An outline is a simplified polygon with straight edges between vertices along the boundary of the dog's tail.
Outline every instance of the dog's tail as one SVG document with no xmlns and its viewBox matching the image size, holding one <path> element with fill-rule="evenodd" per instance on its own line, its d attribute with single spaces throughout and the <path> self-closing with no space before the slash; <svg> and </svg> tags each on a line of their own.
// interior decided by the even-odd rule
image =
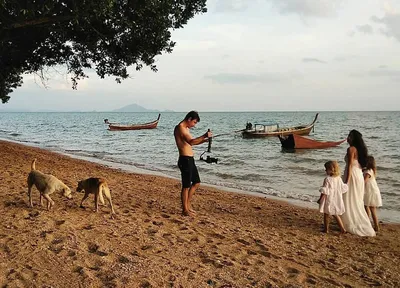
<svg viewBox="0 0 400 288">
<path fill-rule="evenodd" d="M 105 203 L 103 196 L 103 193 L 107 193 L 108 188 L 105 183 L 100 183 L 99 188 L 99 197 L 98 195 L 100 203 L 104 205 Z"/>
<path fill-rule="evenodd" d="M 31 165 L 31 169 L 32 171 L 36 170 L 35 166 L 36 158 L 32 161 Z"/>
</svg>

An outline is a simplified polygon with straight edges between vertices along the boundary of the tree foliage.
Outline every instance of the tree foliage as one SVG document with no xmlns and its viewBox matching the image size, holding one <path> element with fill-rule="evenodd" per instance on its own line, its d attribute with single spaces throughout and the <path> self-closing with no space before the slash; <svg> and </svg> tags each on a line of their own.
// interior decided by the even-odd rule
<svg viewBox="0 0 400 288">
<path fill-rule="evenodd" d="M 99 77 L 115 76 L 117 83 L 128 77 L 127 67 L 133 65 L 139 70 L 145 65 L 150 66 L 153 71 L 157 71 L 154 58 L 164 52 L 171 53 L 176 42 L 171 41 L 171 30 L 183 27 L 191 17 L 197 14 L 206 12 L 206 0 L 28 0 L 0 0 L 0 98 L 4 104 L 10 99 L 9 95 L 13 90 L 22 85 L 22 74 L 27 73 L 34 73 L 41 72 L 44 68 L 64 64 L 67 68 L 67 72 L 71 74 L 72 88 L 76 89 L 78 81 L 86 76 L 85 69 L 95 69 Z"/>
</svg>

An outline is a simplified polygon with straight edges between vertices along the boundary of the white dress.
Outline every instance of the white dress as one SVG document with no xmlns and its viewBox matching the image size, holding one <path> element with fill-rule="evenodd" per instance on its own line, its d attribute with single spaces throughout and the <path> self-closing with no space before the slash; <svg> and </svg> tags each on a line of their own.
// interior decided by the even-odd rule
<svg viewBox="0 0 400 288">
<path fill-rule="evenodd" d="M 348 183 L 348 192 L 343 195 L 343 197 L 345 208 L 345 213 L 341 217 L 345 228 L 347 232 L 361 236 L 375 236 L 376 234 L 372 226 L 364 207 L 364 180 L 362 170 L 360 165 L 357 160 L 353 160 L 350 178 Z M 346 164 L 345 174 L 346 176 L 348 172 L 348 168 Z"/>
<path fill-rule="evenodd" d="M 325 199 L 320 203 L 320 212 L 331 215 L 341 215 L 345 212 L 345 208 L 343 200 L 342 194 L 348 192 L 348 185 L 344 183 L 342 179 L 339 176 L 335 177 L 329 176 L 325 178 L 323 186 L 319 189 L 320 193 L 321 193 L 326 195 Z"/>
<path fill-rule="evenodd" d="M 364 172 L 364 174 L 365 174 L 371 175 L 370 176 L 365 183 L 365 187 L 364 204 L 365 206 L 376 207 L 380 207 L 382 206 L 382 202 L 380 190 L 377 184 L 375 174 L 373 170 L 369 169 Z"/>
</svg>

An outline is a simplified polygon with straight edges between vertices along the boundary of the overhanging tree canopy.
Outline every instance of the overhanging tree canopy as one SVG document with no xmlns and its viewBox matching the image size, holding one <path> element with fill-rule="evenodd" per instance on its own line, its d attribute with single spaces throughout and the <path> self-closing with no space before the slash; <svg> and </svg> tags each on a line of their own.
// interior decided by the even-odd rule
<svg viewBox="0 0 400 288">
<path fill-rule="evenodd" d="M 197 14 L 206 12 L 206 0 L 47 0 L 0 0 L 0 98 L 4 104 L 10 99 L 9 95 L 13 90 L 22 85 L 22 75 L 26 73 L 41 72 L 43 68 L 58 65 L 66 65 L 68 73 L 72 75 L 72 88 L 76 89 L 78 81 L 85 76 L 84 69 L 94 68 L 101 78 L 108 76 L 115 76 L 117 83 L 128 77 L 127 67 L 133 65 L 139 70 L 145 65 L 150 66 L 153 71 L 157 71 L 154 58 L 163 52 L 171 53 L 176 42 L 171 41 L 171 29 L 182 28 L 190 18 Z"/>
</svg>

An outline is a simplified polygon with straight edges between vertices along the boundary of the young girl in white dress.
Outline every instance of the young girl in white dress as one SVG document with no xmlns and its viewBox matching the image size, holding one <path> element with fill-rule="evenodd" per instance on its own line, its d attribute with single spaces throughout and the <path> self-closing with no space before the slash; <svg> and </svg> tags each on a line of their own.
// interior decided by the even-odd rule
<svg viewBox="0 0 400 288">
<path fill-rule="evenodd" d="M 347 192 L 349 187 L 345 184 L 340 176 L 340 171 L 339 166 L 337 161 L 329 161 L 324 164 L 327 176 L 324 180 L 323 185 L 319 190 L 321 194 L 320 199 L 316 202 L 320 204 L 319 211 L 324 214 L 324 232 L 327 233 L 329 232 L 329 224 L 331 215 L 335 218 L 339 226 L 342 233 L 346 233 L 344 226 L 340 217 L 338 217 L 345 212 L 345 208 L 343 200 L 342 194 Z"/>
<path fill-rule="evenodd" d="M 376 181 L 376 164 L 375 160 L 373 156 L 368 156 L 367 161 L 366 168 L 364 172 L 365 189 L 364 200 L 364 204 L 368 217 L 372 217 L 374 223 L 374 227 L 375 231 L 379 231 L 379 223 L 378 221 L 376 207 L 381 207 L 382 205 L 381 193 Z"/>
</svg>

